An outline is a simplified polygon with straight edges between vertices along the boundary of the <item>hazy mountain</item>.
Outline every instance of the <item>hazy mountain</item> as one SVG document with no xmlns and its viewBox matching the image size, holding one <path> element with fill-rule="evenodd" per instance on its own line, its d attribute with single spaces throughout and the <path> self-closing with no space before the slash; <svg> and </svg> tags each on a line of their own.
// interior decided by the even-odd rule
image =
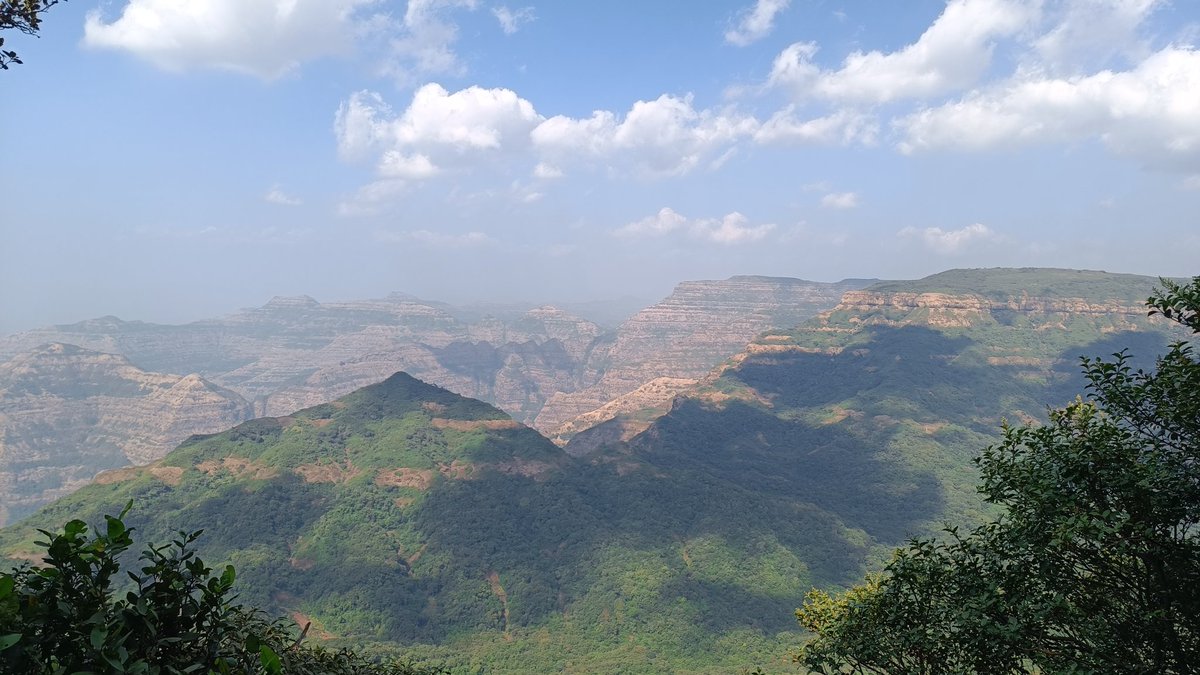
<svg viewBox="0 0 1200 675">
<path fill-rule="evenodd" d="M 642 310 L 623 323 L 607 345 L 595 347 L 588 363 L 592 382 L 576 391 L 564 391 L 551 397 L 535 420 L 537 427 L 562 442 L 572 435 L 618 414 L 669 400 L 721 362 L 740 351 L 755 335 L 772 328 L 790 327 L 834 306 L 845 291 L 868 286 L 869 280 L 848 280 L 836 283 L 823 283 L 776 277 L 740 276 L 721 281 L 682 282 L 667 299 Z"/>
<path fill-rule="evenodd" d="M 306 296 L 274 298 L 264 306 L 185 325 L 160 325 L 107 317 L 0 338 L 0 356 L 15 357 L 50 341 L 123 356 L 132 367 L 167 373 L 194 373 L 230 396 L 252 402 L 227 412 L 173 416 L 170 434 L 147 435 L 130 422 L 146 412 L 136 399 L 103 391 L 114 379 L 79 366 L 68 376 L 79 386 L 106 397 L 108 414 L 87 418 L 92 430 L 80 432 L 81 419 L 70 407 L 42 405 L 34 399 L 0 398 L 0 405 L 23 423 L 5 423 L 7 442 L 20 457 L 28 477 L 53 474 L 52 467 L 72 465 L 70 478 L 41 487 L 8 487 L 0 481 L 0 505 L 18 499 L 27 510 L 84 483 L 92 472 L 125 464 L 123 457 L 145 463 L 161 457 L 184 438 L 259 415 L 282 415 L 344 395 L 401 370 L 466 396 L 491 402 L 526 424 L 538 419 L 547 401 L 581 389 L 582 419 L 566 422 L 582 429 L 622 411 L 662 402 L 767 328 L 788 326 L 834 304 L 842 289 L 862 284 L 819 284 L 790 279 L 739 277 L 730 280 L 683 283 L 670 298 L 625 322 L 618 331 L 605 333 L 597 325 L 552 307 L 494 306 L 458 307 L 399 294 L 373 301 L 320 303 Z M 140 444 L 137 454 L 108 452 L 131 443 Z M 563 426 L 552 414 L 548 423 Z"/>
<path fill-rule="evenodd" d="M 143 371 L 123 357 L 53 342 L 0 363 L 0 524 L 22 517 L 38 507 L 87 483 L 100 470 L 152 461 L 194 433 L 220 431 L 251 416 L 251 406 L 238 395 L 196 375 L 181 376 Z"/>
<path fill-rule="evenodd" d="M 842 304 L 793 330 L 768 332 L 716 373 L 671 402 L 666 412 L 626 442 L 611 436 L 571 456 L 493 408 L 400 375 L 341 399 L 294 415 L 256 420 L 221 434 L 189 441 L 156 465 L 113 472 L 0 536 L 0 550 L 16 558 L 30 554 L 33 528 L 80 516 L 93 519 L 134 499 L 136 523 L 149 538 L 162 538 L 178 528 L 207 528 L 207 556 L 239 566 L 245 598 L 313 620 L 318 635 L 360 643 L 400 646 L 414 654 L 493 672 L 676 672 L 725 672 L 756 663 L 788 673 L 786 647 L 799 641 L 791 613 L 809 587 L 853 583 L 899 542 L 946 522 L 968 523 L 981 516 L 970 459 L 997 436 L 1000 419 L 1031 420 L 1081 391 L 1076 357 L 1130 346 L 1145 359 L 1177 336 L 1136 302 L 1153 287 L 1153 279 L 1054 270 L 962 271 L 845 294 Z M 622 422 L 619 418 L 580 435 L 574 443 Z M 1038 295 L 1005 290 L 1011 285 L 1038 289 Z"/>
</svg>

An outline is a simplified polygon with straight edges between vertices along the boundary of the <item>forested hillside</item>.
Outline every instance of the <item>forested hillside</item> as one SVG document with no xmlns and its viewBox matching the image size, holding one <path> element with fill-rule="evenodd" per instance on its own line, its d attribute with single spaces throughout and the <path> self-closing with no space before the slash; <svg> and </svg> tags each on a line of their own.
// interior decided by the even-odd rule
<svg viewBox="0 0 1200 675">
<path fill-rule="evenodd" d="M 201 545 L 206 558 L 238 566 L 245 600 L 313 622 L 316 637 L 381 651 L 401 650 L 439 663 L 491 671 L 729 672 L 745 665 L 787 671 L 786 650 L 800 640 L 792 613 L 812 586 L 836 590 L 881 565 L 890 549 L 945 522 L 971 525 L 988 514 L 975 492 L 971 459 L 998 437 L 1001 418 L 1036 420 L 1080 390 L 1076 357 L 1131 346 L 1150 357 L 1175 335 L 1140 309 L 1111 297 L 1041 296 L 1021 304 L 974 294 L 849 292 L 840 307 L 792 331 L 766 334 L 707 383 L 676 399 L 668 412 L 627 442 L 600 442 L 576 458 L 494 408 L 400 374 L 333 402 L 287 416 L 258 419 L 216 435 L 192 439 L 154 466 L 115 471 L 0 536 L 0 550 L 13 557 L 30 556 L 35 528 L 79 516 L 91 521 L 134 500 L 130 521 L 152 540 L 178 529 L 207 529 Z"/>
</svg>

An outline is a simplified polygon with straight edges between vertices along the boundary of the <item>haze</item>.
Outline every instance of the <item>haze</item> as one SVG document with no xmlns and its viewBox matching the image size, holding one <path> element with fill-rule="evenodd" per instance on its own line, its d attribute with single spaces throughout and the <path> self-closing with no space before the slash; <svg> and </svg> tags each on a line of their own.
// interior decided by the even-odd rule
<svg viewBox="0 0 1200 675">
<path fill-rule="evenodd" d="M 0 170 L 0 333 L 114 313 L 125 319 L 185 321 L 257 305 L 278 294 L 308 294 L 320 300 L 381 297 L 395 290 L 452 302 L 660 298 L 679 280 L 759 273 L 829 281 L 849 277 L 913 278 L 956 266 L 1053 266 L 1177 276 L 1193 275 L 1200 250 L 1200 5 L 1149 0 L 925 0 L 901 3 L 767 0 L 728 2 L 499 3 L 480 0 L 220 0 L 72 1 L 47 13 L 41 37 L 5 36 L 26 62 L 0 75 L 5 122 Z"/>
</svg>

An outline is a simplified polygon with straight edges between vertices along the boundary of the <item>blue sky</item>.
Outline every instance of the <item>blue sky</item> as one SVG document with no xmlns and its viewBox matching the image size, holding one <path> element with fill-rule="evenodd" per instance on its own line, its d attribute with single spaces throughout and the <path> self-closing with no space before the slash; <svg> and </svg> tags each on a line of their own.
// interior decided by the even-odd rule
<svg viewBox="0 0 1200 675">
<path fill-rule="evenodd" d="M 914 278 L 956 266 L 1061 266 L 1160 275 L 1196 275 L 1200 239 L 1200 4 L 1187 0 L 1041 0 L 524 2 L 473 0 L 140 0 L 97 2 L 74 0 L 47 13 L 41 38 L 5 35 L 26 62 L 0 74 L 5 119 L 0 177 L 0 333 L 112 313 L 129 320 L 184 321 L 263 303 L 275 294 L 308 294 L 322 300 L 380 297 L 397 290 L 451 302 L 661 297 L 679 280 L 762 273 L 831 281 L 846 277 Z"/>
</svg>

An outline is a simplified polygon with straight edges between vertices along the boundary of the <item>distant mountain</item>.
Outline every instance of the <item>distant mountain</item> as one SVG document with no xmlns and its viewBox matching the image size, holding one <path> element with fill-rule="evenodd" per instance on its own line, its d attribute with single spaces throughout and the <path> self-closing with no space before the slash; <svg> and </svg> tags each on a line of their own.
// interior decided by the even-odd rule
<svg viewBox="0 0 1200 675">
<path fill-rule="evenodd" d="M 535 420 L 535 425 L 560 442 L 619 413 L 632 411 L 650 404 L 666 402 L 724 360 L 739 352 L 749 341 L 767 329 L 790 327 L 834 306 L 845 291 L 867 287 L 869 280 L 849 280 L 836 283 L 821 283 L 789 278 L 750 276 L 736 276 L 724 281 L 695 281 L 681 283 L 668 298 L 641 311 L 622 324 L 608 345 L 594 347 L 588 363 L 593 382 L 577 390 L 560 392 L 549 399 Z"/>
<path fill-rule="evenodd" d="M 53 342 L 0 363 L 0 524 L 22 517 L 42 505 L 87 483 L 99 470 L 152 461 L 194 433 L 219 431 L 252 416 L 251 406 L 239 396 L 196 375 L 181 376 L 143 371 L 121 356 Z"/>
<path fill-rule="evenodd" d="M 1158 284 L 1155 278 L 1072 270 L 1002 269 L 954 270 L 911 282 L 886 282 L 846 292 L 836 307 L 793 329 L 767 331 L 721 368 L 665 405 L 622 414 L 575 437 L 565 449 L 584 458 L 596 452 L 639 454 L 685 453 L 693 460 L 711 462 L 714 470 L 756 476 L 754 485 L 791 490 L 830 470 L 829 461 L 863 479 L 882 483 L 905 474 L 912 494 L 924 493 L 938 508 L 887 510 L 861 514 L 882 520 L 920 512 L 935 517 L 921 525 L 914 519 L 901 528 L 928 527 L 947 517 L 960 522 L 976 516 L 975 476 L 968 460 L 996 437 L 1002 417 L 1021 422 L 1042 420 L 1047 405 L 1061 405 L 1083 391 L 1079 356 L 1105 356 L 1128 347 L 1146 365 L 1173 340 L 1187 337 L 1168 321 L 1148 316 L 1144 302 Z M 872 510 L 870 495 L 879 494 L 879 485 L 865 488 L 856 508 Z M 785 461 L 783 457 L 804 448 L 803 461 Z"/>
<path fill-rule="evenodd" d="M 157 464 L 101 474 L 100 480 L 0 534 L 0 552 L 19 559 L 32 552 L 33 529 L 81 516 L 92 521 L 134 499 L 134 523 L 148 539 L 161 539 L 177 529 L 206 528 L 205 558 L 237 565 L 245 598 L 314 621 L 313 636 L 391 649 L 486 672 L 729 672 L 759 663 L 769 671 L 792 672 L 785 651 L 801 639 L 791 614 L 809 587 L 853 583 L 908 537 L 948 523 L 969 524 L 983 516 L 970 459 L 997 436 L 1000 419 L 1033 420 L 1082 391 L 1076 357 L 1131 347 L 1145 360 L 1179 336 L 1137 304 L 1155 280 L 1093 274 L 1088 283 L 1056 290 L 1054 278 L 1075 273 L 1050 269 L 947 272 L 930 291 L 930 279 L 848 292 L 839 306 L 790 330 L 769 331 L 717 371 L 666 404 L 665 415 L 644 417 L 640 434 L 604 433 L 628 420 L 622 415 L 576 436 L 564 451 L 489 406 L 399 375 L 335 401 L 291 415 L 256 420 L 217 435 L 190 440 Z M 998 288 L 1025 275 L 1048 283 L 1037 296 Z"/>
<path fill-rule="evenodd" d="M 322 304 L 306 296 L 274 298 L 263 307 L 241 311 L 229 316 L 182 325 L 152 324 L 109 317 L 22 333 L 0 339 L 0 357 L 17 353 L 47 342 L 60 342 L 123 355 L 139 367 L 164 372 L 197 373 L 253 402 L 258 414 L 284 414 L 308 403 L 328 400 L 383 379 L 400 367 L 474 396 L 491 399 L 520 417 L 531 419 L 544 399 L 569 381 L 600 329 L 593 324 L 550 308 L 533 309 L 502 320 L 486 316 L 465 318 L 453 307 L 396 293 L 382 300 Z"/>
<path fill-rule="evenodd" d="M 737 277 L 726 281 L 685 283 L 667 300 L 624 323 L 618 331 L 606 333 L 596 325 L 553 307 L 456 307 L 400 294 L 372 301 L 321 303 L 307 296 L 273 298 L 267 305 L 220 318 L 179 325 L 161 325 L 104 317 L 0 338 L 0 358 L 11 358 L 49 342 L 78 345 L 86 349 L 121 355 L 134 367 L 165 373 L 193 373 L 251 403 L 238 418 L 221 417 L 226 425 L 258 415 L 282 415 L 335 398 L 403 371 L 461 394 L 491 402 L 524 423 L 535 423 L 548 401 L 584 388 L 585 393 L 570 404 L 583 415 L 578 421 L 548 416 L 549 423 L 585 428 L 623 411 L 663 402 L 767 328 L 788 326 L 834 304 L 842 289 L 856 284 L 818 284 L 789 279 Z M 6 408 L 28 421 L 20 430 L 10 425 L 9 445 L 45 448 L 47 453 L 25 452 L 30 476 L 68 462 L 102 456 L 100 446 L 71 459 L 56 457 L 53 448 L 88 442 L 57 437 L 46 430 L 72 428 L 78 422 L 60 418 L 68 409 L 42 406 L 30 399 L 13 400 Z M 201 415 L 189 430 L 185 415 L 156 446 L 150 440 L 136 456 L 144 463 L 161 457 L 186 435 L 214 430 Z M 142 410 L 120 395 L 110 398 L 109 408 L 129 402 L 129 410 L 95 419 L 95 438 L 124 437 L 130 433 L 114 420 L 135 417 Z M 18 497 L 30 508 L 58 493 L 21 488 L 19 497 L 0 482 L 0 504 Z M 112 461 L 76 465 L 67 486 L 76 487 L 92 472 L 112 467 L 121 455 L 112 455 Z M 91 387 L 101 395 L 107 379 L 87 382 L 90 371 L 80 369 L 72 375 L 80 387 Z"/>
</svg>

